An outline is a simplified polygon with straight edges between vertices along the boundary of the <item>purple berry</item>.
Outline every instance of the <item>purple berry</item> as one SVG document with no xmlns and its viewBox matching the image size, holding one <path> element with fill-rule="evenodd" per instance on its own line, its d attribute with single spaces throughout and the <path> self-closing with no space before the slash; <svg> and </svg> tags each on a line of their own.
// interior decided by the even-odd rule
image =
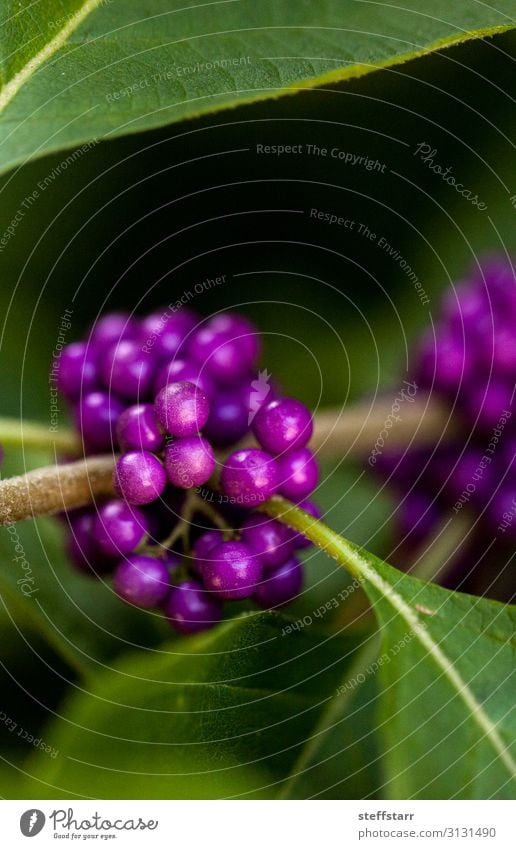
<svg viewBox="0 0 516 849">
<path fill-rule="evenodd" d="M 165 599 L 170 587 L 170 578 L 167 566 L 163 561 L 144 555 L 134 555 L 118 564 L 113 577 L 113 587 L 115 591 L 122 599 L 139 607 L 146 608 L 156 607 Z"/>
<path fill-rule="evenodd" d="M 243 352 L 247 362 L 255 363 L 258 359 L 261 352 L 261 338 L 258 331 L 251 322 L 244 317 L 236 313 L 230 312 L 216 314 L 210 321 L 210 327 L 216 332 L 224 334 L 233 339 L 237 340 Z"/>
<path fill-rule="evenodd" d="M 443 297 L 441 307 L 441 313 L 444 319 L 454 331 L 460 334 L 462 330 L 467 331 L 471 328 L 475 328 L 484 318 L 489 307 L 486 293 L 478 286 L 471 286 L 470 281 L 464 281 L 446 292 Z"/>
<path fill-rule="evenodd" d="M 421 540 L 435 529 L 440 517 L 440 511 L 437 503 L 432 496 L 423 491 L 412 490 L 400 504 L 396 516 L 400 534 L 405 537 L 409 537 L 415 540 Z"/>
<path fill-rule="evenodd" d="M 209 559 L 205 560 L 202 567 L 202 578 L 207 589 L 224 599 L 240 599 L 252 596 L 262 576 L 262 566 L 259 558 L 245 545 L 239 542 L 223 542 L 209 552 Z"/>
<path fill-rule="evenodd" d="M 257 439 L 266 450 L 274 454 L 280 454 L 288 450 L 305 446 L 311 438 L 313 430 L 312 417 L 308 409 L 300 402 L 293 398 L 280 398 L 262 406 L 254 418 L 253 431 Z"/>
<path fill-rule="evenodd" d="M 104 315 L 95 322 L 90 331 L 89 341 L 100 352 L 106 351 L 112 345 L 124 339 L 134 339 L 138 335 L 139 329 L 139 324 L 137 319 L 127 313 L 119 312 L 115 312 Z"/>
<path fill-rule="evenodd" d="M 464 452 L 460 458 L 456 461 L 450 471 L 445 485 L 446 491 L 452 501 L 456 501 L 462 493 L 468 493 L 474 501 L 482 501 L 484 496 L 491 490 L 492 476 L 492 467 L 484 461 L 483 451 L 474 448 L 470 448 Z"/>
<path fill-rule="evenodd" d="M 197 572 L 201 570 L 203 562 L 208 559 L 210 551 L 223 542 L 225 537 L 220 529 L 211 529 L 201 534 L 195 542 L 192 549 L 192 553 L 191 569 Z"/>
<path fill-rule="evenodd" d="M 58 389 L 68 400 L 76 400 L 82 395 L 91 391 L 96 388 L 98 376 L 96 359 L 93 350 L 84 342 L 72 342 L 63 349 L 57 362 L 58 368 Z"/>
<path fill-rule="evenodd" d="M 495 427 L 502 416 L 511 411 L 513 390 L 509 383 L 494 378 L 486 385 L 481 382 L 471 387 L 468 394 L 465 404 L 466 411 L 473 421 L 477 420 L 478 426 L 483 430 L 488 432 Z"/>
<path fill-rule="evenodd" d="M 283 563 L 292 555 L 293 547 L 292 532 L 283 524 L 273 519 L 269 519 L 263 515 L 257 513 L 249 516 L 241 527 L 241 541 L 259 557 L 265 569 L 275 567 Z"/>
<path fill-rule="evenodd" d="M 95 520 L 93 529 L 95 542 L 101 552 L 109 556 L 118 556 L 131 553 L 141 544 L 147 534 L 148 524 L 145 516 L 138 508 L 132 507 L 124 501 L 113 499 L 104 504 L 99 510 Z"/>
<path fill-rule="evenodd" d="M 204 429 L 205 434 L 214 445 L 221 446 L 230 445 L 240 440 L 248 430 L 248 409 L 244 393 L 238 389 L 229 389 L 219 391 L 212 400 L 210 406 L 210 414 Z"/>
<path fill-rule="evenodd" d="M 153 406 L 149 404 L 140 404 L 128 407 L 120 416 L 117 423 L 117 435 L 120 446 L 123 451 L 142 450 L 153 452 L 158 452 L 164 447 L 165 441 L 164 436 L 158 425 Z"/>
<path fill-rule="evenodd" d="M 512 541 L 516 539 L 516 487 L 514 483 L 504 482 L 498 491 L 493 497 L 487 508 L 487 518 L 490 522 L 491 528 L 499 537 Z"/>
<path fill-rule="evenodd" d="M 186 339 L 197 324 L 197 317 L 189 311 L 183 309 L 173 314 L 167 311 L 160 314 L 152 314 L 143 320 L 141 331 L 142 344 L 145 351 L 152 354 L 158 360 L 172 359 L 180 352 Z"/>
<path fill-rule="evenodd" d="M 100 451 L 112 449 L 116 442 L 115 435 L 116 423 L 123 410 L 122 402 L 116 397 L 105 392 L 96 391 L 83 396 L 79 402 L 75 412 L 75 420 L 78 428 L 88 449 Z"/>
<path fill-rule="evenodd" d="M 133 451 L 122 455 L 117 461 L 113 476 L 114 487 L 118 494 L 130 504 L 137 505 L 149 504 L 159 498 L 165 488 L 166 482 L 166 476 L 164 466 L 156 456 L 146 451 Z"/>
<path fill-rule="evenodd" d="M 143 352 L 140 344 L 136 341 L 128 339 L 115 344 L 107 351 L 100 365 L 101 376 L 105 386 L 124 398 L 135 401 L 148 396 L 153 376 L 155 364 L 153 359 L 150 355 Z"/>
<path fill-rule="evenodd" d="M 315 502 L 304 500 L 298 506 L 317 520 L 321 518 L 322 512 Z M 304 549 L 310 547 L 313 543 L 304 535 L 298 532 L 292 539 L 294 549 Z"/>
<path fill-rule="evenodd" d="M 441 331 L 435 339 L 428 333 L 424 338 L 418 352 L 418 365 L 416 376 L 418 382 L 437 391 L 456 396 L 462 384 L 466 383 L 470 375 L 472 366 L 472 355 L 467 356 L 464 347 L 464 341 L 451 333 L 445 333 Z"/>
<path fill-rule="evenodd" d="M 173 436 L 182 437 L 191 436 L 201 430 L 208 419 L 210 406 L 207 396 L 196 386 L 192 383 L 186 381 L 166 385 L 158 394 L 155 401 L 155 410 L 158 421 L 165 431 Z"/>
<path fill-rule="evenodd" d="M 488 291 L 491 298 L 494 309 L 502 315 L 516 315 L 516 278 L 512 263 L 502 256 L 494 256 L 483 260 L 483 267 L 480 272 L 475 268 L 475 275 L 478 285 L 485 287 Z"/>
<path fill-rule="evenodd" d="M 495 331 L 493 355 L 493 367 L 498 375 L 505 376 L 509 379 L 513 379 L 516 372 L 516 330 L 514 325 L 503 325 Z"/>
<path fill-rule="evenodd" d="M 165 363 L 159 367 L 154 383 L 154 391 L 157 395 L 168 383 L 189 382 L 195 384 L 210 400 L 215 397 L 216 393 L 215 383 L 205 370 L 200 369 L 199 365 L 195 364 L 183 359 L 173 359 L 171 362 Z"/>
<path fill-rule="evenodd" d="M 283 496 L 296 503 L 305 499 L 310 495 L 318 483 L 319 471 L 316 459 L 312 452 L 306 448 L 292 450 L 277 459 L 277 464 L 279 491 Z"/>
<path fill-rule="evenodd" d="M 69 516 L 70 533 L 67 544 L 67 549 L 71 562 L 77 570 L 86 575 L 93 577 L 106 573 L 112 570 L 116 562 L 100 551 L 95 534 L 95 528 L 96 514 L 91 510 L 80 510 Z"/>
<path fill-rule="evenodd" d="M 165 615 L 176 630 L 184 634 L 196 633 L 209 628 L 218 623 L 222 616 L 222 603 L 206 590 L 196 580 L 188 580 L 172 588 L 164 606 Z"/>
<path fill-rule="evenodd" d="M 260 606 L 266 609 L 278 607 L 288 604 L 299 594 L 303 584 L 303 569 L 297 558 L 292 558 L 268 572 L 256 590 L 255 599 Z"/>
<path fill-rule="evenodd" d="M 192 436 L 172 440 L 167 446 L 165 452 L 165 466 L 168 479 L 174 486 L 184 489 L 200 486 L 208 481 L 214 471 L 216 462 L 212 447 L 207 440 L 199 436 Z"/>
<path fill-rule="evenodd" d="M 208 371 L 211 376 L 219 383 L 233 383 L 244 377 L 253 366 L 253 359 L 249 345 L 229 333 L 216 330 L 210 322 L 194 333 L 187 348 L 188 356 Z"/>
<path fill-rule="evenodd" d="M 278 485 L 278 473 L 275 460 L 267 453 L 259 449 L 248 448 L 235 452 L 228 458 L 221 472 L 221 485 L 225 493 L 237 503 L 250 507 L 266 500 L 276 493 Z"/>
</svg>

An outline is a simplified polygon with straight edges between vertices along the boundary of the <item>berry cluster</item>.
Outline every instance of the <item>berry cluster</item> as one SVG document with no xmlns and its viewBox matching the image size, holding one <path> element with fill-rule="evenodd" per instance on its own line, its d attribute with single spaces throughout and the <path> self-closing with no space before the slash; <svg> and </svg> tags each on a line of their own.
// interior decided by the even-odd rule
<svg viewBox="0 0 516 849">
<path fill-rule="evenodd" d="M 473 510 L 480 519 L 480 525 L 492 534 L 508 539 L 516 540 L 516 422 L 513 412 L 516 377 L 516 279 L 510 261 L 494 258 L 484 263 L 481 269 L 446 293 L 441 302 L 439 320 L 435 328 L 421 339 L 415 353 L 414 381 L 422 388 L 446 398 L 460 426 L 461 436 L 452 444 L 439 444 L 428 451 L 418 449 L 383 456 L 377 466 L 404 497 L 398 514 L 401 534 L 416 542 L 433 530 L 445 510 Z"/>
<path fill-rule="evenodd" d="M 123 600 L 143 608 L 161 608 L 178 632 L 193 633 L 220 621 L 224 600 L 253 598 L 263 608 L 285 605 L 300 592 L 304 570 L 295 552 L 309 545 L 307 539 L 253 509 L 277 493 L 301 504 L 314 517 L 320 516 L 317 506 L 308 500 L 318 481 L 318 465 L 307 445 L 312 435 L 312 415 L 300 401 L 280 395 L 256 370 L 261 347 L 258 332 L 244 316 L 223 312 L 201 323 L 192 312 L 185 310 L 137 319 L 121 314 L 104 315 L 94 326 L 86 340 L 69 344 L 61 354 L 58 381 L 60 391 L 69 402 L 86 452 L 117 451 L 113 483 L 118 497 L 68 515 L 70 526 L 69 552 L 73 563 L 86 574 L 113 574 L 113 589 Z M 212 522 L 192 543 L 184 532 L 189 523 L 195 537 L 193 516 L 204 513 Z M 261 447 L 240 447 L 236 444 L 251 432 Z M 227 452 L 218 476 L 217 448 Z M 171 549 L 179 539 L 183 541 L 181 552 Z M 196 507 L 185 509 L 194 493 Z"/>
</svg>

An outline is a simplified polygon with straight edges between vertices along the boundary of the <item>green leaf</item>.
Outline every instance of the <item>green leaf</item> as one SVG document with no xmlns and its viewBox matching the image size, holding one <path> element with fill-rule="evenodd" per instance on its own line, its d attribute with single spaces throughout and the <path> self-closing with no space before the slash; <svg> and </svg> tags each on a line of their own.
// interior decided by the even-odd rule
<svg viewBox="0 0 516 849">
<path fill-rule="evenodd" d="M 63 1 L 58 4 L 42 2 L 36 16 L 9 3 L 0 47 L 3 84 L 0 94 L 0 135 L 3 169 L 29 157 L 100 138 L 124 135 L 241 104 L 354 77 L 475 37 L 511 28 L 512 0 L 501 0 L 488 6 L 468 0 L 452 3 L 434 0 L 430 15 L 417 10 L 411 0 L 403 0 L 395 5 L 383 0 L 374 4 L 342 0 L 298 0 L 280 3 L 275 0 L 221 0 L 200 4 L 193 0 L 169 3 L 161 0 L 111 2 L 104 0 Z"/>
<path fill-rule="evenodd" d="M 271 613 L 248 614 L 224 623 L 209 633 L 163 646 L 159 651 L 132 653 L 97 677 L 88 691 L 74 695 L 61 711 L 61 719 L 44 731 L 45 741 L 60 752 L 52 763 L 37 756 L 26 768 L 35 780 L 25 789 L 29 796 L 78 795 L 108 798 L 203 798 L 237 796 L 270 797 L 291 769 L 301 747 L 339 683 L 358 643 L 354 637 L 329 635 L 310 630 L 288 630 L 293 621 Z"/>
<path fill-rule="evenodd" d="M 339 689 L 344 688 L 325 707 L 317 724 L 302 750 L 279 794 L 279 798 L 313 798 L 348 799 L 381 798 L 383 779 L 381 761 L 381 738 L 378 714 L 380 695 L 378 683 L 373 676 L 366 676 L 369 665 L 375 661 L 378 655 L 378 640 L 376 634 L 364 639 L 363 643 L 356 651 Z M 354 686 L 345 686 L 350 680 Z"/>
<path fill-rule="evenodd" d="M 384 769 L 386 776 L 384 792 L 392 798 L 512 798 L 516 787 L 516 708 L 514 704 L 514 651 L 516 647 L 516 608 L 440 588 L 408 576 L 348 542 L 322 523 L 316 523 L 301 510 L 279 499 L 267 503 L 266 511 L 302 531 L 361 581 L 379 620 L 383 638 L 381 656 L 369 668 L 368 675 L 380 674 L 382 683 L 382 729 L 385 739 Z"/>
</svg>

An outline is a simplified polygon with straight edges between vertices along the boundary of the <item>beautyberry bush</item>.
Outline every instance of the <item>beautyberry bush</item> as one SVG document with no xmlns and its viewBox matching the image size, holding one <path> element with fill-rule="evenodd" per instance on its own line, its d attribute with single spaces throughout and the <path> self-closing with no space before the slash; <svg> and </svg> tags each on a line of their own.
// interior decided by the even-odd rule
<svg viewBox="0 0 516 849">
<path fill-rule="evenodd" d="M 448 405 L 454 425 L 453 438 L 448 438 L 443 429 L 443 438 L 428 449 L 407 447 L 404 451 L 385 453 L 378 458 L 375 468 L 394 490 L 400 502 L 397 514 L 399 537 L 409 546 L 418 544 L 432 534 L 447 514 L 468 513 L 472 526 L 487 538 L 497 537 L 504 545 L 513 546 L 516 536 L 516 421 L 513 414 L 516 379 L 516 280 L 511 262 L 501 257 L 494 257 L 483 261 L 473 273 L 443 295 L 437 323 L 420 338 L 416 347 L 412 377 L 417 385 L 432 397 L 440 397 Z M 463 573 L 460 569 L 451 582 L 463 579 Z M 469 559 L 469 568 L 474 561 L 473 555 Z"/>
<path fill-rule="evenodd" d="M 319 480 L 318 463 L 307 445 L 313 432 L 312 414 L 299 400 L 284 396 L 257 371 L 262 346 L 258 331 L 244 316 L 227 312 L 202 321 L 193 312 L 185 309 L 138 318 L 120 313 L 105 315 L 96 322 L 84 340 L 70 343 L 61 356 L 58 387 L 71 408 L 85 455 L 112 452 L 117 456 L 112 485 L 118 497 L 69 513 L 69 552 L 73 565 L 87 575 L 112 575 L 113 590 L 127 603 L 143 608 L 160 609 L 178 633 L 194 633 L 214 625 L 222 618 L 225 601 L 251 599 L 261 608 L 279 608 L 294 599 L 303 585 L 303 567 L 296 553 L 310 544 L 306 538 L 256 510 L 276 493 L 286 496 L 317 518 L 321 513 L 309 499 Z M 202 527 L 194 520 L 204 517 Z"/>
</svg>

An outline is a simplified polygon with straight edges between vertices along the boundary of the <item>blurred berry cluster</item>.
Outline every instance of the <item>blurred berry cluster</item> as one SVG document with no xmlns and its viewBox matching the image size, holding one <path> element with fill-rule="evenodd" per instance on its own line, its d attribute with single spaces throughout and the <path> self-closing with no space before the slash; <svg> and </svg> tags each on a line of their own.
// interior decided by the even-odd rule
<svg viewBox="0 0 516 849">
<path fill-rule="evenodd" d="M 420 542 L 433 532 L 444 515 L 468 511 L 479 532 L 487 539 L 497 538 L 513 546 L 516 536 L 516 421 L 513 396 L 516 382 L 516 278 L 511 263 L 502 257 L 485 260 L 468 278 L 448 290 L 442 299 L 437 324 L 424 335 L 416 349 L 412 376 L 420 389 L 445 399 L 455 422 L 456 437 L 451 444 L 446 436 L 429 450 L 413 449 L 382 455 L 376 467 L 395 489 L 401 500 L 397 514 L 400 536 L 412 543 Z"/>
<path fill-rule="evenodd" d="M 220 620 L 224 600 L 252 598 L 263 608 L 280 606 L 292 600 L 301 589 L 304 572 L 295 552 L 308 545 L 308 540 L 254 509 L 277 492 L 301 505 L 316 518 L 320 512 L 308 499 L 318 482 L 318 468 L 314 455 L 306 446 L 312 434 L 312 415 L 297 399 L 284 397 L 257 366 L 261 349 L 260 334 L 246 318 L 236 313 L 220 313 L 205 321 L 183 308 L 137 319 L 124 314 L 108 314 L 98 320 L 85 340 L 69 344 L 61 353 L 58 370 L 58 389 L 71 405 L 86 454 L 114 451 L 117 455 L 113 484 L 119 497 L 67 515 L 70 527 L 69 550 L 72 562 L 86 574 L 113 574 L 113 588 L 123 600 L 143 608 L 161 608 L 178 632 L 189 633 L 205 629 Z M 237 447 L 251 432 L 261 447 Z M 178 522 L 188 526 L 188 534 L 177 534 Z M 196 514 L 205 517 L 199 536 Z M 195 505 L 184 508 L 195 493 Z"/>
</svg>

